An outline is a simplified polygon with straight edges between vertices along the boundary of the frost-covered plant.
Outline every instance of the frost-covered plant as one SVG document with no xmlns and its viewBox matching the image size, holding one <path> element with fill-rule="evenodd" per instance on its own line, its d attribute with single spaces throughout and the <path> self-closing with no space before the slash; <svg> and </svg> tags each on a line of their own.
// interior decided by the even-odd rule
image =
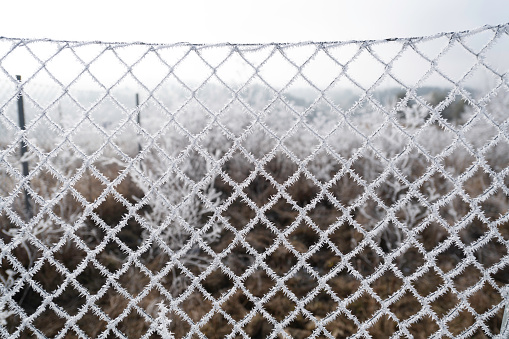
<svg viewBox="0 0 509 339">
<path fill-rule="evenodd" d="M 5 304 L 4 303 L 0 303 L 0 325 L 3 326 L 7 325 L 7 320 L 13 313 L 12 311 L 8 311 L 4 310 L 5 306 Z"/>
<path fill-rule="evenodd" d="M 199 185 L 199 173 L 212 173 L 212 165 L 209 161 L 203 162 L 198 159 L 198 155 L 187 158 L 178 165 L 179 171 L 171 170 L 173 158 L 168 159 L 163 155 L 149 153 L 142 165 L 138 163 L 138 171 L 132 174 L 133 181 L 141 190 L 145 196 L 146 202 L 146 211 L 143 216 L 145 221 L 143 227 L 142 238 L 153 240 L 157 243 L 161 242 L 173 251 L 178 252 L 183 249 L 191 238 L 192 232 L 201 231 L 200 236 L 205 243 L 209 244 L 219 239 L 222 229 L 222 223 L 213 215 L 220 204 L 220 192 L 216 191 L 214 187 L 216 175 L 211 175 Z M 180 256 L 179 261 L 185 265 L 197 267 L 203 269 L 209 265 L 208 261 L 201 255 L 198 243 L 194 243 L 191 248 Z M 150 256 L 152 259 L 160 253 L 151 247 Z M 172 283 L 176 289 L 180 282 L 175 275 Z M 184 179 L 184 173 L 189 173 L 188 180 Z"/>
<path fill-rule="evenodd" d="M 3 294 L 5 290 L 6 290 L 13 286 L 15 282 L 15 278 L 16 272 L 13 271 L 9 269 L 4 272 L 8 275 L 5 278 L 1 273 L 0 276 L 0 290 Z M 3 298 L 0 302 L 0 326 L 4 326 L 7 325 L 7 320 L 10 316 L 14 314 L 14 312 L 7 310 L 6 309 L 5 301 Z"/>
<path fill-rule="evenodd" d="M 23 248 L 27 255 L 28 261 L 27 266 L 31 267 L 37 258 L 39 252 L 34 249 L 34 238 L 36 238 L 43 244 L 50 247 L 59 240 L 64 232 L 78 220 L 82 213 L 82 208 L 72 197 L 69 193 L 60 193 L 63 185 L 62 181 L 69 177 L 76 168 L 79 161 L 71 150 L 67 147 L 63 147 L 60 151 L 53 156 L 50 161 L 52 167 L 46 166 L 47 171 L 40 171 L 34 174 L 29 184 L 30 208 L 28 212 L 23 199 L 17 199 L 13 202 L 11 210 L 17 214 L 17 218 L 14 214 L 6 214 L 10 221 L 10 225 L 3 225 L 1 230 L 5 235 L 21 240 L 20 248 Z M 22 159 L 17 160 L 17 165 L 21 166 L 23 160 L 33 164 L 37 161 L 36 153 L 30 149 Z M 24 222 L 28 227 L 21 226 Z M 42 208 L 48 208 L 43 213 Z"/>
<path fill-rule="evenodd" d="M 395 165 L 404 179 L 412 182 L 427 169 L 429 165 L 426 161 L 426 157 L 418 151 L 407 148 L 410 141 L 409 136 L 414 136 L 425 125 L 428 112 L 424 107 L 415 104 L 401 109 L 396 121 L 400 125 L 399 129 L 387 116 L 375 110 L 351 118 L 353 125 L 357 126 L 367 135 L 372 135 L 368 151 L 363 152 L 361 160 L 363 165 L 356 168 L 362 178 L 370 183 L 378 179 L 382 172 L 386 170 L 387 162 L 395 159 Z M 384 203 L 388 209 L 399 201 L 404 196 L 409 187 L 397 175 L 389 173 L 384 179 L 373 187 L 377 195 Z M 377 203 L 369 200 L 358 207 L 358 219 L 362 222 L 362 226 L 368 229 L 374 228 L 381 220 L 385 220 L 385 210 Z M 422 207 L 412 199 L 397 211 L 398 219 L 406 227 L 415 227 L 430 211 L 423 212 Z M 381 233 L 375 238 L 385 248 L 390 251 L 400 246 L 404 237 L 402 230 L 391 222 L 388 222 Z M 424 145 L 431 153 L 436 154 L 444 144 L 443 131 L 437 127 L 432 127 L 427 133 L 432 135 L 424 140 Z M 429 203 L 433 203 L 439 196 L 436 192 L 435 182 L 431 180 L 426 186 Z M 372 146 L 375 151 L 370 151 Z M 386 126 L 379 130 L 380 126 Z M 404 129 L 404 134 L 400 128 Z"/>
</svg>

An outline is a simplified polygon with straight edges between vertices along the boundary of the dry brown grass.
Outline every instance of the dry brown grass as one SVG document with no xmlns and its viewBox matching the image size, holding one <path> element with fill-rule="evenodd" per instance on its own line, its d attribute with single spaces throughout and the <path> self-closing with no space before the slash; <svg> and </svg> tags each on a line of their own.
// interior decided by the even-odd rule
<svg viewBox="0 0 509 339">
<path fill-rule="evenodd" d="M 236 321 L 242 321 L 255 307 L 253 296 L 261 299 L 274 286 L 274 282 L 264 270 L 258 267 L 243 283 L 250 296 L 238 289 L 220 307 Z M 335 298 L 343 299 L 354 295 L 361 283 L 349 270 L 343 269 L 327 282 L 334 295 L 322 290 L 304 308 L 319 320 L 338 310 Z M 332 317 L 325 327 L 335 338 L 345 338 L 359 330 L 351 317 L 366 322 L 380 308 L 380 304 L 366 292 L 347 305 L 351 316 L 341 312 Z M 413 293 L 407 291 L 389 308 L 397 319 L 384 315 L 368 330 L 372 336 L 378 338 L 388 337 L 399 329 L 398 320 L 408 319 L 422 308 Z M 343 255 L 352 252 L 363 239 L 363 235 L 347 222 L 343 222 L 328 238 Z M 200 290 L 194 290 L 178 307 L 196 323 L 212 309 L 212 304 Z M 383 261 L 372 248 L 366 246 L 349 261 L 360 276 L 367 277 L 378 270 Z M 319 240 L 319 234 L 303 221 L 288 235 L 288 240 L 299 253 L 307 253 Z M 282 231 L 291 225 L 299 213 L 284 199 L 280 199 L 265 215 L 276 228 Z M 342 216 L 328 199 L 323 199 L 307 214 L 321 230 L 326 230 Z M 267 255 L 265 263 L 281 278 L 297 263 L 297 258 L 287 249 L 281 246 Z M 260 221 L 247 235 L 245 239 L 255 251 L 261 254 L 269 249 L 276 237 L 267 225 Z M 324 245 L 307 262 L 317 274 L 323 276 L 339 265 L 342 259 Z M 488 283 L 468 299 L 475 311 L 483 314 L 502 301 L 499 293 Z M 341 204 L 350 205 L 363 191 L 347 174 L 332 185 L 331 192 Z M 241 199 L 236 199 L 224 214 L 231 226 L 240 230 L 255 216 L 255 212 Z M 369 286 L 382 299 L 389 298 L 403 286 L 403 280 L 389 269 Z M 150 324 L 134 308 L 116 327 L 130 338 L 138 338 L 148 330 Z M 218 269 L 204 279 L 202 284 L 206 292 L 214 298 L 218 298 L 231 290 L 235 284 L 223 273 Z M 122 312 L 129 302 L 112 287 L 95 303 L 104 313 L 113 318 Z M 111 195 L 95 211 L 106 224 L 113 227 L 119 223 L 127 209 Z M 44 312 L 32 323 L 47 337 L 55 337 L 66 322 L 47 306 Z M 295 302 L 279 291 L 262 307 L 277 321 L 284 319 L 295 307 Z M 141 293 L 149 281 L 148 277 L 136 267 L 131 267 L 117 280 L 133 297 Z M 431 223 L 416 236 L 428 252 L 449 237 L 449 230 L 436 223 Z M 257 206 L 267 203 L 276 191 L 264 177 L 257 177 L 244 191 Z M 237 275 L 242 275 L 254 262 L 254 256 L 239 244 L 223 261 Z M 506 254 L 505 244 L 492 239 L 474 254 L 479 262 L 487 267 L 494 265 Z M 312 201 L 318 192 L 307 178 L 301 177 L 287 191 L 299 206 L 304 207 Z M 45 290 L 50 293 L 59 287 L 65 278 L 46 261 L 33 278 Z M 299 298 L 305 298 L 316 286 L 316 281 L 309 273 L 301 269 L 295 277 L 286 281 L 286 286 Z M 425 261 L 416 247 L 411 247 L 394 262 L 404 276 L 411 276 Z M 96 258 L 111 273 L 121 268 L 126 258 L 116 243 L 110 243 Z M 72 272 L 87 255 L 70 242 L 57 251 L 54 257 Z M 444 283 L 436 270 L 431 269 L 411 284 L 421 296 L 431 295 Z M 199 330 L 209 338 L 222 338 L 231 331 L 232 327 L 222 314 L 216 314 Z M 70 287 L 53 300 L 71 315 L 78 313 L 85 301 L 74 288 Z M 97 293 L 106 280 L 91 263 L 77 278 L 78 282 L 92 294 Z M 14 298 L 29 316 L 42 304 L 42 297 L 30 287 L 26 285 Z M 251 338 L 266 338 L 274 327 L 257 311 L 253 319 L 242 328 Z M 299 312 L 285 330 L 295 338 L 307 338 L 315 329 L 314 323 Z M 105 330 L 107 324 L 89 309 L 77 325 L 90 337 L 95 337 Z M 494 220 L 507 211 L 507 197 L 499 192 L 485 202 L 482 207 L 486 217 Z M 101 243 L 105 233 L 90 218 L 77 233 L 92 249 Z M 441 293 L 430 306 L 439 318 L 443 317 L 459 302 L 455 294 L 449 289 Z M 94 201 L 105 187 L 88 173 L 75 187 L 89 201 Z M 458 264 L 464 256 L 461 250 L 452 245 L 437 257 L 437 265 L 447 273 Z M 282 182 L 297 169 L 287 160 L 279 158 L 268 163 L 267 169 L 277 182 Z M 131 220 L 118 235 L 119 240 L 132 249 L 137 249 L 141 235 L 141 226 Z M 167 264 L 169 256 L 160 249 L 151 253 L 143 253 L 140 259 L 151 272 L 156 273 Z M 439 328 L 432 318 L 423 317 L 407 329 L 417 338 L 427 337 Z M 461 240 L 468 245 L 482 236 L 487 226 L 477 219 L 460 231 Z M 137 305 L 152 317 L 157 315 L 156 304 L 165 298 L 159 291 L 154 289 Z M 472 266 L 453 280 L 457 290 L 464 290 L 477 282 L 480 276 Z M 449 323 L 449 329 L 456 336 L 474 322 L 474 314 L 465 311 Z M 191 325 L 176 312 L 169 315 L 172 321 L 171 328 L 177 338 L 185 337 Z M 127 179 L 115 189 L 130 201 L 141 192 Z M 233 233 L 225 229 L 220 240 L 209 245 L 218 253 L 225 249 L 233 238 Z M 240 182 L 246 178 L 250 169 L 249 165 L 235 162 L 231 177 Z M 174 270 L 160 282 L 168 291 L 175 291 L 174 278 L 182 275 L 182 271 Z M 478 194 L 485 189 L 486 177 L 474 177 L 468 194 Z M 503 313 L 499 312 L 485 322 L 492 333 L 498 333 Z M 493 274 L 493 278 L 500 287 L 509 281 L 509 269 L 504 268 Z M 29 265 L 26 253 L 20 246 L 11 253 L 24 265 Z M 224 197 L 232 195 L 232 187 L 218 179 L 216 185 Z M 11 333 L 20 324 L 18 316 L 10 316 L 7 328 Z M 469 207 L 455 199 L 452 203 L 459 213 L 467 214 Z M 509 223 L 501 223 L 498 230 L 505 239 L 509 239 Z M 354 212 L 353 218 L 361 225 L 367 224 L 366 216 Z M 112 167 L 100 169 L 113 177 L 121 169 Z M 0 216 L 3 230 L 13 227 L 5 216 Z M 443 218 L 453 225 L 455 217 L 444 211 Z M 11 266 L 5 258 L 0 269 L 1 275 Z M 25 338 L 32 337 L 33 333 L 25 328 L 20 337 Z M 1 233 L 2 240 L 7 244 L 10 237 Z M 67 333 L 66 338 L 78 337 L 73 331 Z M 202 272 L 196 267 L 188 267 L 195 274 Z M 472 336 L 482 338 L 484 334 L 479 330 Z M 395 203 L 387 197 L 386 204 Z"/>
</svg>

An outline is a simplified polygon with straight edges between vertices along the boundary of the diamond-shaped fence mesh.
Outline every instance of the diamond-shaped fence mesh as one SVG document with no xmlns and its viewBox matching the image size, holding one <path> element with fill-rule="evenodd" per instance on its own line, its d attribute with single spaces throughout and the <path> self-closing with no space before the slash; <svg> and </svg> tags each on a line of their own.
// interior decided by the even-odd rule
<svg viewBox="0 0 509 339">
<path fill-rule="evenodd" d="M 0 38 L 0 337 L 154 338 L 158 337 L 239 338 L 450 337 L 503 337 L 503 319 L 509 275 L 509 24 L 463 32 L 438 34 L 434 37 L 369 41 L 280 44 L 223 44 L 211 45 L 78 42 Z"/>
</svg>

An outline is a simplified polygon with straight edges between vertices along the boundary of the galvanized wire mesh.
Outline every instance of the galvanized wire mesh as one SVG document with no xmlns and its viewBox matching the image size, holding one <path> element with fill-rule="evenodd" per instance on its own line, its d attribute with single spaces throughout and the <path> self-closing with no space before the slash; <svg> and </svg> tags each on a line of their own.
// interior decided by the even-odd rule
<svg viewBox="0 0 509 339">
<path fill-rule="evenodd" d="M 439 34 L 433 37 L 368 41 L 248 45 L 236 44 L 209 45 L 78 42 L 0 38 L 0 264 L 0 332 L 2 337 L 149 337 L 153 336 L 218 337 L 378 337 L 381 333 L 402 338 L 424 333 L 438 337 L 496 336 L 500 331 L 508 281 L 509 193 L 509 80 L 508 75 L 509 25 L 503 25 L 464 32 Z M 21 97 L 25 106 L 26 126 L 21 128 L 16 118 Z M 22 162 L 29 165 L 28 175 L 22 174 Z M 139 93 L 139 106 L 134 103 L 134 93 Z M 23 145 L 28 152 L 19 157 Z"/>
</svg>

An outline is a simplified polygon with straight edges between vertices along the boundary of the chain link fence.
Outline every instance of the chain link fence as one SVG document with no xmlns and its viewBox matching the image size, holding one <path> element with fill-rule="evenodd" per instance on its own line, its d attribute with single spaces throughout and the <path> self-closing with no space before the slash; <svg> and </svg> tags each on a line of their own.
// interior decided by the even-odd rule
<svg viewBox="0 0 509 339">
<path fill-rule="evenodd" d="M 219 44 L 215 45 L 79 42 L 0 38 L 0 333 L 2 338 L 158 338 L 248 338 L 441 337 L 458 338 L 505 337 L 502 324 L 509 280 L 509 57 L 509 25 L 501 25 L 464 32 L 444 33 L 429 37 L 375 41 L 315 42 L 292 44 Z"/>
</svg>

